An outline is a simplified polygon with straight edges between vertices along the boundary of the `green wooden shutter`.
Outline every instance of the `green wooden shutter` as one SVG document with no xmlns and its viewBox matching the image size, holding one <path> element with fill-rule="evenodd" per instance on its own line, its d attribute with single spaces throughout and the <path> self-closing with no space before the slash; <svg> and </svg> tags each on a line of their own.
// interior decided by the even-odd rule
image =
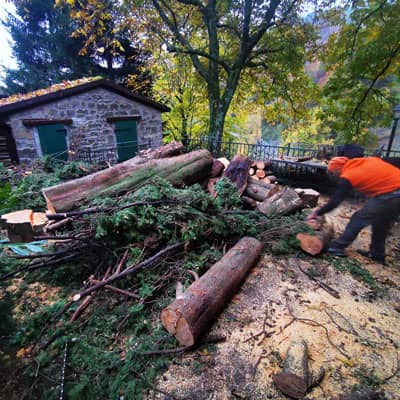
<svg viewBox="0 0 400 400">
<path fill-rule="evenodd" d="M 115 131 L 117 147 L 118 155 L 118 162 L 124 161 L 135 156 L 138 150 L 137 135 L 136 120 L 127 120 L 125 121 L 117 121 L 115 124 Z"/>
<path fill-rule="evenodd" d="M 66 136 L 66 130 L 62 124 L 51 124 L 47 125 L 42 125 L 37 127 L 41 147 L 43 155 L 50 155 L 55 158 L 66 161 L 68 158 Z"/>
</svg>

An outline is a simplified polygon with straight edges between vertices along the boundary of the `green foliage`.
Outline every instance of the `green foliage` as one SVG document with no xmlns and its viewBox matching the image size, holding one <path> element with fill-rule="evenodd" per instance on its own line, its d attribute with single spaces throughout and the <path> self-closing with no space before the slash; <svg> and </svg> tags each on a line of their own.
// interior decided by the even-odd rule
<svg viewBox="0 0 400 400">
<path fill-rule="evenodd" d="M 97 218 L 97 237 L 109 239 L 114 243 L 126 243 L 144 240 L 147 236 L 156 234 L 160 236 L 167 242 L 195 240 L 202 238 L 206 233 L 222 237 L 239 235 L 251 230 L 251 224 L 243 217 L 234 218 L 222 215 L 222 206 L 233 207 L 241 204 L 235 186 L 228 180 L 221 180 L 217 190 L 229 196 L 226 201 L 215 200 L 202 190 L 200 186 L 196 185 L 183 189 L 177 189 L 163 179 L 155 178 L 152 183 L 143 187 L 134 193 L 126 196 L 114 205 L 121 207 L 132 202 L 145 201 L 149 202 L 162 200 L 165 204 L 155 206 L 149 205 L 128 208 L 106 215 L 102 215 Z M 109 204 L 109 201 L 104 202 L 100 200 L 96 204 Z"/>
<path fill-rule="evenodd" d="M 223 179 L 218 180 L 215 186 L 215 190 L 217 194 L 217 204 L 218 206 L 227 210 L 241 206 L 242 202 L 237 190 L 236 186 L 232 184 L 230 180 L 226 178 L 221 178 Z"/>
<path fill-rule="evenodd" d="M 35 211 L 43 211 L 46 207 L 46 203 L 41 191 L 43 188 L 51 186 L 70 179 L 78 178 L 94 171 L 95 167 L 81 162 L 60 162 L 48 156 L 34 163 L 32 174 L 21 176 L 14 174 L 9 175 L 9 183 L 0 186 L 0 197 L 3 201 L 0 204 L 0 214 L 13 211 L 17 209 L 31 208 Z"/>
<path fill-rule="evenodd" d="M 349 258 L 345 257 L 341 258 L 337 257 L 329 257 L 330 261 L 334 268 L 341 272 L 349 272 L 354 278 L 359 280 L 365 283 L 374 289 L 378 288 L 376 281 L 373 277 L 368 271 L 361 267 L 360 263 L 356 260 Z"/>
<path fill-rule="evenodd" d="M 359 1 L 351 9 L 339 7 L 325 16 L 333 25 L 337 23 L 341 16 L 340 30 L 331 37 L 321 51 L 321 57 L 328 71 L 329 79 L 323 90 L 323 100 L 322 104 L 325 121 L 330 128 L 338 134 L 337 140 L 344 143 L 353 142 L 368 144 L 374 139 L 369 129 L 375 126 L 388 126 L 392 118 L 392 105 L 399 101 L 400 31 L 391 27 L 400 25 L 400 2 L 373 2 Z M 347 11 L 347 16 L 343 19 L 343 13 Z"/>
</svg>

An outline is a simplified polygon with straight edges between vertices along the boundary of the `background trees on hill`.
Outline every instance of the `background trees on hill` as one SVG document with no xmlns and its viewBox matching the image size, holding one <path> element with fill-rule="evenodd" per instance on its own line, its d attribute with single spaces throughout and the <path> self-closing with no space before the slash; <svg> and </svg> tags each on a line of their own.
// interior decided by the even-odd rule
<svg viewBox="0 0 400 400">
<path fill-rule="evenodd" d="M 56 8 L 53 0 L 24 0 L 16 2 L 16 16 L 9 14 L 3 24 L 9 31 L 13 40 L 13 54 L 17 63 L 17 69 L 7 69 L 5 76 L 5 93 L 10 94 L 27 92 L 48 86 L 66 80 L 72 80 L 88 76 L 94 76 L 99 75 L 125 84 L 128 74 L 136 75 L 141 83 L 141 92 L 147 92 L 151 83 L 149 74 L 143 74 L 140 69 L 146 61 L 147 55 L 136 48 L 129 37 L 128 33 L 118 31 L 119 49 L 111 49 L 103 45 L 103 51 L 94 52 L 91 48 L 85 47 L 86 39 L 82 38 L 77 31 L 78 26 L 71 17 L 69 9 L 64 5 Z M 114 29 L 115 25 L 110 22 L 107 27 L 107 31 Z"/>
<path fill-rule="evenodd" d="M 26 5 L 22 20 L 14 19 L 15 52 L 20 52 L 18 71 L 9 71 L 7 78 L 10 89 L 15 84 L 31 90 L 30 82 L 47 76 L 49 81 L 91 74 L 100 74 L 124 81 L 137 91 L 141 91 L 169 105 L 173 111 L 166 116 L 166 132 L 170 137 L 210 135 L 215 149 L 222 138 L 234 139 L 238 131 L 250 136 L 256 124 L 254 115 L 262 115 L 269 124 L 269 131 L 278 125 L 284 140 L 310 143 L 327 142 L 344 142 L 371 143 L 370 127 L 390 125 L 392 105 L 399 102 L 400 26 L 400 2 L 384 0 L 368 2 L 362 0 L 352 1 L 352 9 L 346 6 L 338 7 L 335 1 L 324 2 L 318 13 L 307 17 L 302 7 L 312 4 L 301 0 L 273 0 L 262 2 L 251 0 L 208 0 L 145 0 L 138 2 L 131 0 L 56 0 L 58 12 L 48 5 L 54 0 L 20 0 L 19 5 Z M 49 16 L 57 12 L 65 19 L 55 24 Z M 41 19 L 35 15 L 46 2 L 46 17 Z M 34 4 L 41 5 L 34 11 L 25 12 Z M 151 76 L 157 80 L 151 94 Z M 68 42 L 76 47 L 64 49 Z M 54 40 L 45 36 L 52 33 Z M 81 67 L 88 73 L 79 72 Z"/>
</svg>

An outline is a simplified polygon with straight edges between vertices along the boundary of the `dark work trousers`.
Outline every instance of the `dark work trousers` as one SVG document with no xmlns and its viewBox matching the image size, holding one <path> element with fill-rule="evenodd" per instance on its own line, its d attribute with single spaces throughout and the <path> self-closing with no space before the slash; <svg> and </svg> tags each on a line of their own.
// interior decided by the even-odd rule
<svg viewBox="0 0 400 400">
<path fill-rule="evenodd" d="M 330 247 L 344 249 L 352 243 L 362 229 L 370 225 L 372 229 L 372 237 L 370 247 L 370 252 L 373 257 L 384 260 L 385 256 L 385 241 L 390 229 L 391 225 L 400 214 L 400 190 L 368 199 L 362 208 L 353 214 L 345 230 L 342 235 L 331 243 Z"/>
</svg>

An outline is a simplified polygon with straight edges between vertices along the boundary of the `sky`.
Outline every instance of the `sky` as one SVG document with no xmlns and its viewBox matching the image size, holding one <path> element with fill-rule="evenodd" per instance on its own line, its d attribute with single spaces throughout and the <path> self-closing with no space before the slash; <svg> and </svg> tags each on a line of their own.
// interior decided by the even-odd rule
<svg viewBox="0 0 400 400">
<path fill-rule="evenodd" d="M 5 28 L 0 24 L 0 81 L 2 81 L 4 77 L 4 72 L 3 67 L 10 68 L 16 67 L 16 64 L 12 57 L 11 42 L 11 37 Z M 4 0 L 0 0 L 0 20 L 4 20 L 7 15 L 7 11 L 11 11 L 11 13 L 14 9 L 14 5 Z"/>
</svg>

